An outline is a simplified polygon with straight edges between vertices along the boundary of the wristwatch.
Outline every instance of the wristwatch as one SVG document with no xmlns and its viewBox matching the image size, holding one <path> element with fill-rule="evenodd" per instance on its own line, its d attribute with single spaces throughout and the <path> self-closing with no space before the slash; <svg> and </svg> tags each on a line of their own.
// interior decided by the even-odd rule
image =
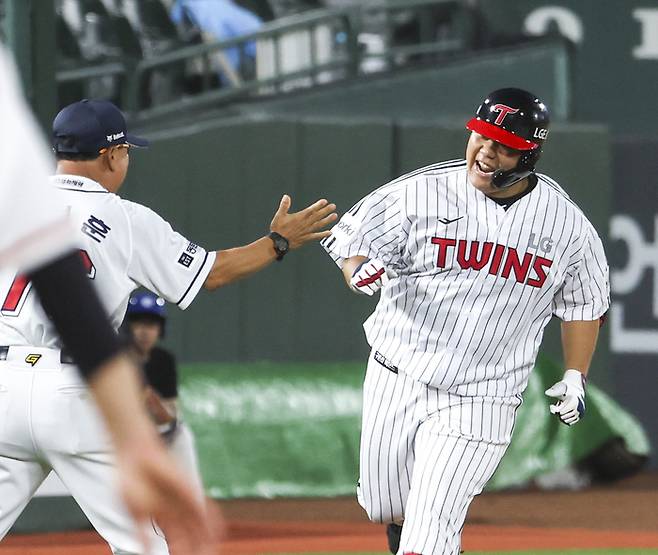
<svg viewBox="0 0 658 555">
<path fill-rule="evenodd" d="M 268 236 L 273 242 L 275 250 L 277 254 L 277 260 L 281 261 L 286 254 L 288 253 L 289 249 L 289 241 L 277 232 L 271 231 Z"/>
</svg>

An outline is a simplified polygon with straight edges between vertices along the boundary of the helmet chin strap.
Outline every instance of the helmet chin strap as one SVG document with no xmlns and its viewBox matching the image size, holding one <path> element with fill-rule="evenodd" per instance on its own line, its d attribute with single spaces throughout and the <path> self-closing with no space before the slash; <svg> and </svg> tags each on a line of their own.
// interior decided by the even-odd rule
<svg viewBox="0 0 658 555">
<path fill-rule="evenodd" d="M 498 189 L 502 189 L 507 188 L 520 181 L 526 178 L 534 172 L 534 169 L 519 170 L 518 167 L 508 170 L 495 170 L 492 176 L 491 182 L 494 187 Z"/>
<path fill-rule="evenodd" d="M 541 154 L 541 149 L 539 148 L 526 152 L 520 157 L 516 167 L 506 170 L 496 169 L 492 176 L 491 183 L 495 188 L 502 189 L 506 188 L 526 178 L 534 173 L 535 165 Z"/>
</svg>

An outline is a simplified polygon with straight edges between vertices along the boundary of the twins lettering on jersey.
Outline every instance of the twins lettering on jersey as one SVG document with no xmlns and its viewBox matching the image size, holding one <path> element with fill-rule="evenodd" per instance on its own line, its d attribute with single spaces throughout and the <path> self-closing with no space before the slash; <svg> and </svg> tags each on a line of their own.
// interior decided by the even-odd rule
<svg viewBox="0 0 658 555">
<path fill-rule="evenodd" d="M 517 282 L 533 287 L 541 288 L 546 280 L 548 272 L 553 263 L 551 259 L 527 252 L 521 255 L 516 248 L 491 242 L 483 242 L 472 240 L 437 237 L 432 237 L 430 242 L 438 246 L 437 267 L 446 268 L 448 257 L 452 255 L 461 269 L 465 270 L 488 271 L 489 274 L 507 279 L 514 278 Z M 529 247 L 540 248 L 545 252 L 549 252 L 552 248 L 552 239 L 544 237 L 537 241 L 532 233 Z"/>
</svg>

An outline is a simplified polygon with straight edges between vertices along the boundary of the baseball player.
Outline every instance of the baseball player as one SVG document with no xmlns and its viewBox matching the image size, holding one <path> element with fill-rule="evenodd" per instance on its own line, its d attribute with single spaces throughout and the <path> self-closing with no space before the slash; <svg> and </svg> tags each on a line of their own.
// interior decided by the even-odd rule
<svg viewBox="0 0 658 555">
<path fill-rule="evenodd" d="M 583 213 L 553 179 L 534 171 L 549 130 L 548 108 L 534 95 L 524 90 L 507 88 L 491 92 L 466 125 L 471 132 L 466 149 L 466 159 L 433 164 L 400 177 L 369 194 L 344 215 L 322 244 L 343 272 L 347 284 L 354 292 L 370 295 L 381 289 L 380 300 L 364 327 L 371 350 L 365 379 L 358 498 L 372 521 L 387 523 L 390 551 L 397 554 L 456 555 L 468 506 L 494 473 L 510 441 L 516 413 L 542 339 L 543 330 L 553 315 L 561 319 L 565 370 L 563 378 L 546 392 L 555 399 L 549 410 L 568 426 L 577 423 L 585 411 L 585 379 L 598 336 L 599 320 L 609 307 L 608 267 L 600 238 Z"/>
<path fill-rule="evenodd" d="M 146 207 L 124 200 L 116 195 L 125 178 L 129 163 L 129 150 L 134 146 L 146 146 L 146 141 L 128 134 L 122 113 L 110 102 L 86 99 L 63 108 L 53 122 L 53 143 L 58 165 L 52 181 L 76 228 L 79 254 L 115 329 L 121 324 L 131 291 L 141 284 L 185 310 L 203 286 L 211 290 L 255 273 L 308 241 L 324 238 L 329 232 L 320 230 L 336 219 L 334 205 L 322 200 L 297 213 L 289 213 L 291 198 L 284 195 L 270 225 L 271 234 L 243 247 L 211 252 L 177 234 L 166 221 Z M 114 454 L 95 406 L 87 400 L 85 384 L 80 380 L 71 359 L 31 291 L 30 282 L 10 271 L 0 272 L 0 352 L 4 351 L 10 365 L 5 384 L 13 392 L 7 418 L 0 418 L 5 448 L 0 459 L 0 474 L 8 468 L 12 479 L 0 482 L 0 537 L 4 536 L 42 480 L 53 469 L 115 553 L 127 554 L 144 553 L 141 540 L 146 537 L 152 554 L 168 553 L 167 543 L 155 528 L 139 532 L 112 484 Z"/>
<path fill-rule="evenodd" d="M 58 201 L 47 182 L 50 160 L 30 113 L 22 97 L 15 69 L 4 49 L 0 46 L 0 107 L 4 128 L 12 137 L 0 154 L 0 197 L 5 208 L 0 243 L 0 266 L 14 274 L 14 269 L 27 273 L 34 294 L 38 293 L 54 324 L 76 359 L 83 379 L 87 380 L 112 435 L 117 456 L 119 487 L 127 507 L 139 523 L 154 515 L 165 524 L 174 520 L 176 525 L 168 528 L 175 541 L 188 551 L 208 553 L 213 544 L 205 510 L 161 446 L 140 404 L 135 368 L 121 352 L 118 342 L 74 247 L 74 232 L 69 222 L 66 207 Z M 22 457 L 13 442 L 16 426 L 25 428 L 32 423 L 30 419 L 20 422 L 30 404 L 22 405 L 11 382 L 18 354 L 7 347 L 0 350 L 0 516 L 8 511 L 6 492 L 23 488 Z M 43 353 L 33 352 L 24 358 L 37 361 Z M 28 464 L 28 473 L 37 468 L 37 464 Z M 14 336 L 16 343 L 23 342 L 23 337 Z M 30 379 L 28 373 L 23 372 L 22 380 Z M 29 152 L 29 163 L 21 162 Z M 11 500 L 22 507 L 17 496 Z M 34 387 L 35 397 L 41 393 Z M 20 511 L 19 506 L 10 509 Z"/>
<path fill-rule="evenodd" d="M 160 338 L 164 336 L 166 324 L 165 300 L 149 291 L 141 291 L 130 296 L 124 325 L 128 330 L 133 349 L 143 369 L 145 379 L 146 403 L 148 411 L 156 425 L 159 432 L 174 457 L 199 492 L 203 492 L 203 488 L 193 434 L 181 417 L 178 405 L 178 374 L 175 357 L 171 352 L 157 345 Z"/>
</svg>

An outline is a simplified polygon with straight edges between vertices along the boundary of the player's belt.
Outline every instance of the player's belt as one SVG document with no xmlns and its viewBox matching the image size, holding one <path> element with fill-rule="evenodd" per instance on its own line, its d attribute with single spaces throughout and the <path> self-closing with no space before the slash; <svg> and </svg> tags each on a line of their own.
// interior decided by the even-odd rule
<svg viewBox="0 0 658 555">
<path fill-rule="evenodd" d="M 62 350 L 63 351 L 59 351 L 59 359 L 60 363 L 65 364 L 74 364 L 74 360 L 67 352 Z M 0 346 L 0 361 L 7 360 L 10 348 L 13 348 L 10 346 Z M 34 357 L 38 357 L 39 354 L 35 348 Z M 21 349 L 29 349 L 29 347 L 21 347 Z M 30 356 L 30 354 L 27 355 Z M 35 359 L 38 360 L 38 358 Z"/>
<path fill-rule="evenodd" d="M 398 367 L 391 363 L 384 355 L 377 351 L 374 351 L 374 357 L 375 361 L 382 365 L 390 371 L 396 374 L 398 373 Z"/>
</svg>

